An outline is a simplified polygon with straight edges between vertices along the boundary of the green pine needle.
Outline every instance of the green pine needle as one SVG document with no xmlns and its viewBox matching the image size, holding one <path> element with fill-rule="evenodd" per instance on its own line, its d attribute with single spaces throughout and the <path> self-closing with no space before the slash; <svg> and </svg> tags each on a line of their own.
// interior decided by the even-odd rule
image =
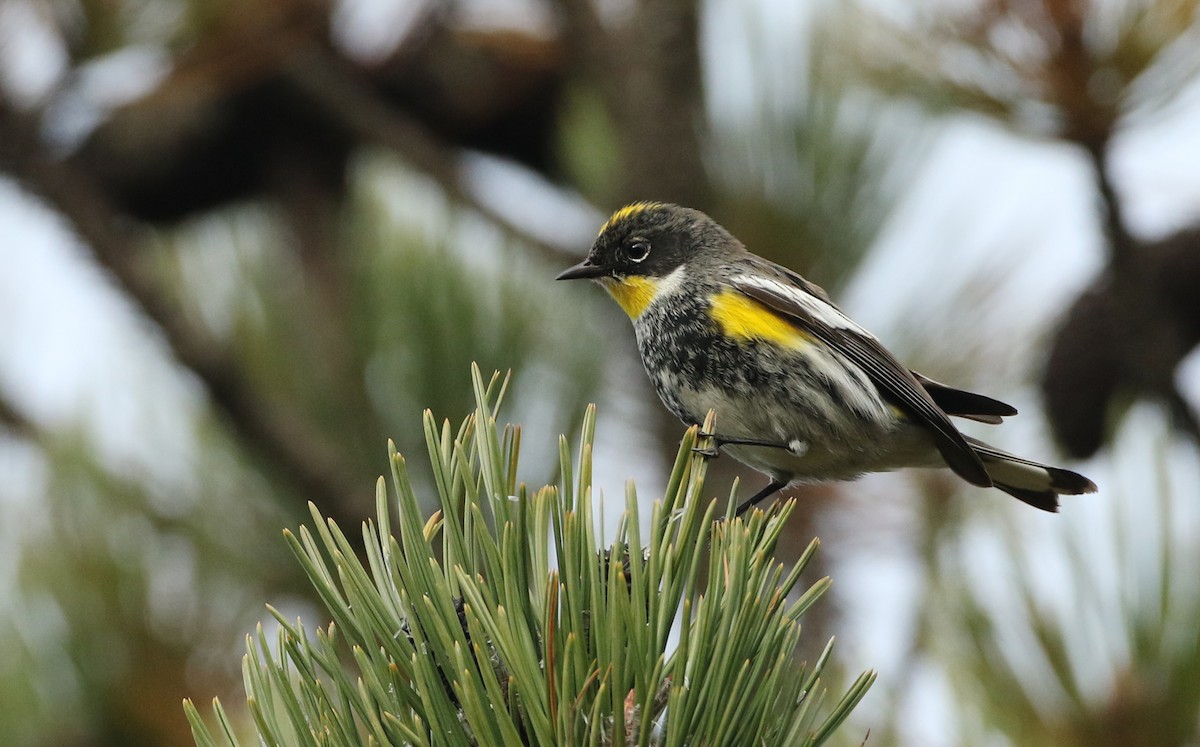
<svg viewBox="0 0 1200 747">
<path fill-rule="evenodd" d="M 794 587 L 817 546 L 815 539 L 795 567 L 786 570 L 772 555 L 794 503 L 717 521 L 717 501 L 702 497 L 706 462 L 692 451 L 702 439 L 694 426 L 684 435 L 664 498 L 655 502 L 648 525 L 639 519 L 637 494 L 630 485 L 614 543 L 602 547 L 590 492 L 596 409 L 586 411 L 576 462 L 565 439 L 560 442 L 561 484 L 529 493 L 517 478 L 520 429 L 497 426 L 496 415 L 509 380 L 494 375 L 487 383 L 472 369 L 477 408 L 456 432 L 426 412 L 424 428 L 440 509 L 425 519 L 407 474 L 405 459 L 390 447 L 394 496 L 390 501 L 382 478 L 377 485 L 377 519 L 363 524 L 361 556 L 338 526 L 312 508 L 314 527 L 284 534 L 334 622 L 312 634 L 271 610 L 278 627 L 274 643 L 261 627 L 248 640 L 243 668 L 248 707 L 259 742 L 270 745 L 478 745 L 507 744 L 652 745 L 822 744 L 864 696 L 875 674 L 863 673 L 830 709 L 821 679 L 830 648 L 809 668 L 795 663 L 802 615 L 830 585 L 824 578 L 802 593 Z M 184 710 L 200 747 L 242 744 L 220 704 L 215 702 L 216 737 L 189 700 Z"/>
</svg>

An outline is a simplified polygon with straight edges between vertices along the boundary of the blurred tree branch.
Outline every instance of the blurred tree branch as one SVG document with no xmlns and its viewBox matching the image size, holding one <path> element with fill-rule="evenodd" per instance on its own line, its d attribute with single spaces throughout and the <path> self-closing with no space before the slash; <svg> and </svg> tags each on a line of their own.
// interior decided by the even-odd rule
<svg viewBox="0 0 1200 747">
<path fill-rule="evenodd" d="M 330 444 L 287 408 L 270 401 L 263 392 L 251 391 L 236 364 L 221 347 L 205 339 L 184 317 L 179 307 L 166 297 L 138 258 L 139 239 L 133 225 L 119 214 L 87 174 L 50 155 L 40 140 L 35 118 L 0 104 L 0 168 L 20 181 L 27 189 L 45 201 L 68 222 L 122 289 L 160 329 L 178 361 L 200 378 L 215 405 L 224 413 L 247 447 L 294 488 L 302 500 L 317 500 L 341 513 L 362 502 L 355 499 L 357 479 L 342 473 Z M 348 520 L 360 513 L 352 511 L 343 517 Z"/>
<path fill-rule="evenodd" d="M 530 234 L 507 216 L 481 201 L 463 181 L 460 160 L 461 151 L 440 138 L 416 119 L 385 103 L 340 60 L 314 46 L 290 58 L 285 68 L 287 78 L 328 116 L 361 142 L 374 143 L 392 150 L 412 166 L 434 179 L 450 197 L 478 212 L 503 230 L 556 261 L 577 260 L 580 248 L 554 245 Z"/>
<path fill-rule="evenodd" d="M 639 0 L 618 23 L 606 25 L 591 0 L 557 0 L 567 47 L 578 51 L 573 61 L 580 75 L 599 91 L 619 135 L 619 200 L 648 199 L 671 201 L 703 209 L 712 209 L 713 193 L 702 158 L 703 99 L 702 95 L 697 4 L 688 0 Z"/>
<path fill-rule="evenodd" d="M 6 396 L 0 395 L 0 425 L 16 434 L 22 435 L 26 435 L 32 432 L 32 426 L 26 418 L 13 407 Z"/>
<path fill-rule="evenodd" d="M 473 207 L 499 227 L 559 262 L 577 257 L 578 249 L 552 245 L 530 234 L 480 200 L 464 182 L 459 149 L 394 104 L 406 100 L 405 81 L 437 76 L 436 71 L 414 72 L 414 65 L 463 67 L 463 59 L 475 53 L 469 42 L 420 51 L 372 72 L 350 64 L 326 50 L 327 12 L 319 3 L 291 2 L 276 6 L 253 3 L 223 15 L 177 59 L 170 75 L 151 93 L 113 112 L 75 153 L 63 160 L 51 155 L 41 139 L 35 114 L 4 108 L 0 113 L 0 165 L 60 212 L 128 294 L 161 329 L 180 363 L 194 372 L 246 443 L 305 497 L 320 502 L 336 514 L 355 510 L 353 482 L 322 434 L 298 409 L 271 398 L 248 378 L 231 351 L 195 328 L 139 259 L 138 221 L 175 223 L 190 214 L 260 191 L 274 196 L 287 212 L 313 301 L 323 310 L 309 316 L 309 340 L 323 351 L 315 361 L 333 379 L 357 376 L 362 364 L 344 344 L 347 289 L 334 257 L 336 208 L 344 194 L 344 163 L 352 148 L 362 143 L 378 143 L 434 179 L 454 201 Z M 362 393 L 352 386 L 339 388 L 342 399 Z"/>
<path fill-rule="evenodd" d="M 372 67 L 350 61 L 330 49 L 326 17 L 304 2 L 291 2 L 285 10 L 262 10 L 260 2 L 234 9 L 179 59 L 169 75 L 149 94 L 120 108 L 92 133 L 72 160 L 94 175 L 125 211 L 146 221 L 174 223 L 190 214 L 262 192 L 274 196 L 287 186 L 275 171 L 289 162 L 310 170 L 313 183 L 341 195 L 346 160 L 354 149 L 369 143 L 385 147 L 431 178 L 454 200 L 475 210 L 513 236 L 557 261 L 575 257 L 579 248 L 553 245 L 530 233 L 479 198 L 464 181 L 460 157 L 467 148 L 486 148 L 503 157 L 518 158 L 547 177 L 553 173 L 550 157 L 534 152 L 546 147 L 548 123 L 557 105 L 558 44 L 514 33 L 456 34 L 446 28 L 441 13 L 425 12 L 407 41 L 385 61 Z M 514 126 L 506 118 L 531 114 L 539 119 Z"/>
</svg>

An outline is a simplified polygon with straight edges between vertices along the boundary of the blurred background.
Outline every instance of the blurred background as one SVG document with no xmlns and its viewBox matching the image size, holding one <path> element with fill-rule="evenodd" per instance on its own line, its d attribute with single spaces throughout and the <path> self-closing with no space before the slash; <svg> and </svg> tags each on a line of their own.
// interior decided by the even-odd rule
<svg viewBox="0 0 1200 747">
<path fill-rule="evenodd" d="M 818 534 L 835 592 L 808 621 L 810 647 L 837 633 L 836 665 L 851 674 L 873 666 L 881 677 L 843 733 L 844 744 L 899 745 L 1200 745 L 1200 419 L 1200 21 L 1195 0 L 829 0 L 6 0 L 0 4 L 0 745 L 191 745 L 180 700 L 239 702 L 241 641 L 270 604 L 313 625 L 325 620 L 279 533 L 306 520 L 310 499 L 351 533 L 373 510 L 373 479 L 386 470 L 386 438 L 422 462 L 421 409 L 456 422 L 470 411 L 469 363 L 515 372 L 506 415 L 524 426 L 524 470 L 530 485 L 553 480 L 557 433 L 574 434 L 585 402 L 599 403 L 598 482 L 615 516 L 628 478 L 648 500 L 661 490 L 682 429 L 653 399 L 624 316 L 597 288 L 551 283 L 556 272 L 582 257 L 608 211 L 636 199 L 671 200 L 706 210 L 758 252 L 806 273 L 915 369 L 1014 403 L 1023 414 L 1000 429 L 963 428 L 1024 455 L 1074 465 L 1101 485 L 1099 495 L 1065 499 L 1061 515 L 1047 515 L 944 474 L 917 470 L 796 492 L 795 552 Z M 735 475 L 755 490 L 763 479 L 725 459 L 715 462 L 711 493 L 725 497 Z"/>
</svg>

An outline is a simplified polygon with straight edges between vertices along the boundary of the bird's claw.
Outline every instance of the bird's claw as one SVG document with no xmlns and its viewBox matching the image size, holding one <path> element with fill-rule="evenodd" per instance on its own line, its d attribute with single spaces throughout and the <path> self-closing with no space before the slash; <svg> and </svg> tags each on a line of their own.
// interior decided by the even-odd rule
<svg viewBox="0 0 1200 747">
<path fill-rule="evenodd" d="M 719 447 L 723 441 L 717 433 L 705 431 L 702 427 L 697 430 L 696 439 L 697 442 L 708 440 L 711 445 L 702 447 L 698 446 L 692 448 L 692 452 L 698 456 L 705 459 L 714 459 L 720 456 Z"/>
<path fill-rule="evenodd" d="M 713 459 L 719 457 L 720 455 L 718 448 L 710 446 L 711 447 L 693 447 L 692 452 L 701 457 L 708 459 Z"/>
</svg>

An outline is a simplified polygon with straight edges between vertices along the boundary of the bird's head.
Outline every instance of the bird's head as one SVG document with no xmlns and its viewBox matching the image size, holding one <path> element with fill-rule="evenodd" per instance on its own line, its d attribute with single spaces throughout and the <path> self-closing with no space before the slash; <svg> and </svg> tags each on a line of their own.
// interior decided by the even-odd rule
<svg viewBox="0 0 1200 747">
<path fill-rule="evenodd" d="M 727 232 L 702 212 L 668 203 L 636 202 L 618 210 L 604 223 L 585 260 L 557 275 L 558 280 L 591 279 L 600 283 L 617 301 L 631 318 L 637 318 L 666 287 L 677 287 L 690 270 L 700 269 L 734 252 L 745 250 Z"/>
</svg>

